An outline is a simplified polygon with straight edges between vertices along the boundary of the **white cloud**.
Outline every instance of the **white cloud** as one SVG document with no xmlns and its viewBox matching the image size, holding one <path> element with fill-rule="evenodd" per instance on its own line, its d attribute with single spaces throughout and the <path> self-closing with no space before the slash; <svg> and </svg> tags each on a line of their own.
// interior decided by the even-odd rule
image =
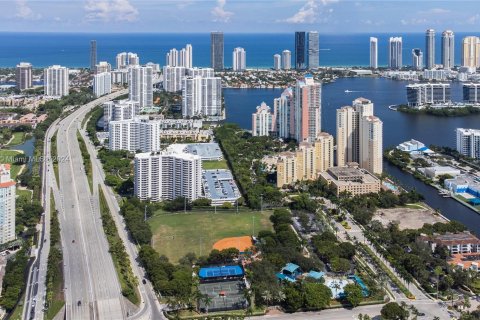
<svg viewBox="0 0 480 320">
<path fill-rule="evenodd" d="M 41 18 L 40 14 L 34 12 L 28 5 L 26 0 L 16 0 L 16 7 L 17 11 L 15 16 L 22 19 L 29 20 L 36 20 Z"/>
<path fill-rule="evenodd" d="M 137 20 L 138 16 L 138 10 L 127 0 L 87 0 L 84 9 L 86 12 L 85 20 L 94 21 L 124 21 L 131 22 Z"/>
<path fill-rule="evenodd" d="M 480 19 L 480 14 L 476 14 L 472 16 L 467 19 L 467 23 L 470 24 L 476 24 Z"/>
<path fill-rule="evenodd" d="M 309 0 L 308 2 L 299 9 L 299 11 L 292 16 L 284 20 L 285 22 L 294 24 L 305 23 L 314 23 L 317 16 L 317 10 L 318 6 L 314 0 Z"/>
<path fill-rule="evenodd" d="M 178 9 L 183 9 L 193 4 L 195 2 L 192 0 L 179 0 L 177 4 L 176 5 Z"/>
<path fill-rule="evenodd" d="M 412 18 L 410 19 L 401 19 L 400 21 L 402 25 L 420 25 L 425 24 L 428 22 L 427 19 L 421 18 Z"/>
<path fill-rule="evenodd" d="M 227 11 L 224 8 L 226 4 L 226 0 L 217 0 L 217 6 L 212 9 L 211 13 L 213 16 L 213 21 L 218 22 L 229 22 L 230 18 L 235 14 L 233 12 Z"/>
<path fill-rule="evenodd" d="M 423 14 L 446 14 L 451 13 L 451 11 L 447 9 L 441 8 L 431 8 L 431 9 L 423 11 L 419 11 L 418 13 Z"/>
</svg>

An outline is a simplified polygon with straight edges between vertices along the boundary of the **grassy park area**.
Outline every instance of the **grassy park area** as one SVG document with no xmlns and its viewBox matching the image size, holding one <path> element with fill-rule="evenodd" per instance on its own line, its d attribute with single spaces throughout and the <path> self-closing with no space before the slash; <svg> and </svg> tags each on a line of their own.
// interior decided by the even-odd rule
<svg viewBox="0 0 480 320">
<path fill-rule="evenodd" d="M 22 144 L 25 140 L 26 133 L 24 132 L 14 132 L 13 134 L 12 132 L 13 138 L 8 145 L 10 146 L 14 146 L 17 145 Z"/>
<path fill-rule="evenodd" d="M 0 151 L 0 163 L 4 164 L 6 163 L 11 164 L 11 175 L 12 179 L 15 179 L 19 172 L 22 166 L 21 164 L 17 165 L 18 164 L 12 164 L 13 162 L 13 158 L 17 156 L 21 156 L 22 154 L 20 151 L 2 149 Z"/>
<path fill-rule="evenodd" d="M 224 160 L 212 160 L 210 161 L 202 161 L 202 167 L 204 170 L 223 169 L 228 169 L 228 166 L 226 161 Z"/>
<path fill-rule="evenodd" d="M 237 215 L 234 209 L 227 211 L 219 211 L 215 214 L 213 208 L 208 210 L 196 210 L 185 213 L 168 214 L 162 211 L 157 211 L 154 216 L 149 219 L 149 223 L 153 234 L 152 243 L 154 249 L 162 255 L 166 255 L 171 261 L 175 263 L 187 253 L 192 252 L 198 256 L 203 255 L 207 255 L 212 249 L 213 244 L 222 238 L 248 235 L 257 234 L 259 230 L 272 230 L 272 225 L 269 218 L 273 211 L 263 211 L 263 213 L 242 208 Z"/>
</svg>

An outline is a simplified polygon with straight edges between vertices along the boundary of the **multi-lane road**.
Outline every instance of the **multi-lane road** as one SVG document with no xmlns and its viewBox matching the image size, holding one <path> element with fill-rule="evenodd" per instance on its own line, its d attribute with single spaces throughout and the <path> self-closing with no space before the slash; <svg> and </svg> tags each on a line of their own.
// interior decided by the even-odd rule
<svg viewBox="0 0 480 320">
<path fill-rule="evenodd" d="M 45 295 L 45 282 L 49 243 L 49 208 L 50 190 L 52 190 L 60 220 L 64 270 L 65 319 L 158 319 L 163 318 L 158 302 L 150 285 L 142 283 L 144 273 L 136 263 L 136 248 L 130 243 L 125 229 L 118 214 L 118 205 L 113 195 L 103 184 L 103 172 L 98 163 L 94 166 L 94 178 L 95 184 L 93 192 L 89 186 L 77 137 L 77 133 L 87 112 L 96 106 L 126 93 L 126 90 L 121 90 L 80 107 L 69 115 L 53 124 L 46 133 L 44 153 L 48 160 L 43 165 L 43 197 L 45 212 L 42 230 L 42 243 L 30 272 L 23 319 L 43 319 L 43 310 Z M 139 279 L 139 290 L 141 294 L 141 304 L 137 310 L 126 307 L 112 259 L 108 251 L 108 244 L 103 229 L 99 211 L 98 184 L 106 192 L 110 208 L 117 210 L 112 212 L 121 236 L 127 248 L 134 272 Z M 60 159 L 67 159 L 58 163 L 59 175 L 58 186 L 50 158 L 51 137 L 57 132 L 57 154 Z M 89 152 L 94 152 L 90 146 Z"/>
</svg>

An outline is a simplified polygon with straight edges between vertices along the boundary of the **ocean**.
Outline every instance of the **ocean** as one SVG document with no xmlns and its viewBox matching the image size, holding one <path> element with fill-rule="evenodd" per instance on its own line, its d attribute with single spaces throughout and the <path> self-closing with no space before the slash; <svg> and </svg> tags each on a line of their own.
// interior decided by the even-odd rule
<svg viewBox="0 0 480 320">
<path fill-rule="evenodd" d="M 0 36 L 0 67 L 13 67 L 21 61 L 31 62 L 35 67 L 43 67 L 55 64 L 71 67 L 89 67 L 89 60 L 90 40 L 97 40 L 97 61 L 107 61 L 114 65 L 116 53 L 127 51 L 139 53 L 141 63 L 154 62 L 164 66 L 166 53 L 172 48 L 182 49 L 189 42 L 193 47 L 193 65 L 200 67 L 208 67 L 210 63 L 210 37 L 209 33 L 187 34 L 107 34 L 67 33 L 10 33 L 2 32 Z M 386 65 L 388 57 L 387 45 L 389 36 L 403 36 L 403 61 L 406 66 L 412 63 L 411 52 L 413 48 L 420 48 L 425 51 L 425 37 L 423 33 L 398 34 L 340 34 L 336 35 L 320 33 L 320 66 L 369 66 L 369 36 L 376 36 L 379 40 L 379 65 Z M 230 67 L 232 63 L 232 52 L 235 47 L 242 47 L 247 50 L 247 68 L 271 68 L 273 64 L 273 55 L 287 49 L 292 52 L 292 61 L 294 54 L 294 33 L 284 34 L 237 34 L 225 33 L 225 67 Z M 456 33 L 455 58 L 456 64 L 460 64 L 461 38 L 472 34 Z M 441 56 L 441 37 L 437 32 L 436 43 L 436 62 L 440 64 Z"/>
</svg>

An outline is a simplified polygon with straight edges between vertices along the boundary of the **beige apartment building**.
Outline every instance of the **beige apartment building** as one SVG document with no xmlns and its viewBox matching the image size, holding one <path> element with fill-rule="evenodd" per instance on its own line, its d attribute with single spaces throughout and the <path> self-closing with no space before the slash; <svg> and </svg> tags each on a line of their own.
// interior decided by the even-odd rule
<svg viewBox="0 0 480 320">
<path fill-rule="evenodd" d="M 462 58 L 461 62 L 463 67 L 472 67 L 476 68 L 480 67 L 480 38 L 475 36 L 468 36 L 463 39 L 462 44 Z"/>
<path fill-rule="evenodd" d="M 352 162 L 342 167 L 336 167 L 330 168 L 325 172 L 320 173 L 321 178 L 329 184 L 331 184 L 335 187 L 337 195 L 343 192 L 348 192 L 355 196 L 358 195 L 372 193 L 378 193 L 381 187 L 381 183 L 379 179 L 368 171 L 359 167 L 357 163 Z"/>
<path fill-rule="evenodd" d="M 277 173 L 277 187 L 281 187 L 295 183 L 296 181 L 307 180 L 313 180 L 318 178 L 319 173 L 324 171 L 333 166 L 333 155 L 334 149 L 333 136 L 327 133 L 320 133 L 313 143 L 307 142 L 300 143 L 298 149 L 293 152 L 284 152 L 279 154 L 276 161 Z"/>
<path fill-rule="evenodd" d="M 382 162 L 383 150 L 383 125 L 380 119 L 373 115 L 373 104 L 370 100 L 363 98 L 359 98 L 353 101 L 352 106 L 346 106 L 337 110 L 337 166 L 342 167 L 351 162 L 356 162 L 362 167 L 375 174 L 381 174 L 383 170 Z"/>
</svg>

